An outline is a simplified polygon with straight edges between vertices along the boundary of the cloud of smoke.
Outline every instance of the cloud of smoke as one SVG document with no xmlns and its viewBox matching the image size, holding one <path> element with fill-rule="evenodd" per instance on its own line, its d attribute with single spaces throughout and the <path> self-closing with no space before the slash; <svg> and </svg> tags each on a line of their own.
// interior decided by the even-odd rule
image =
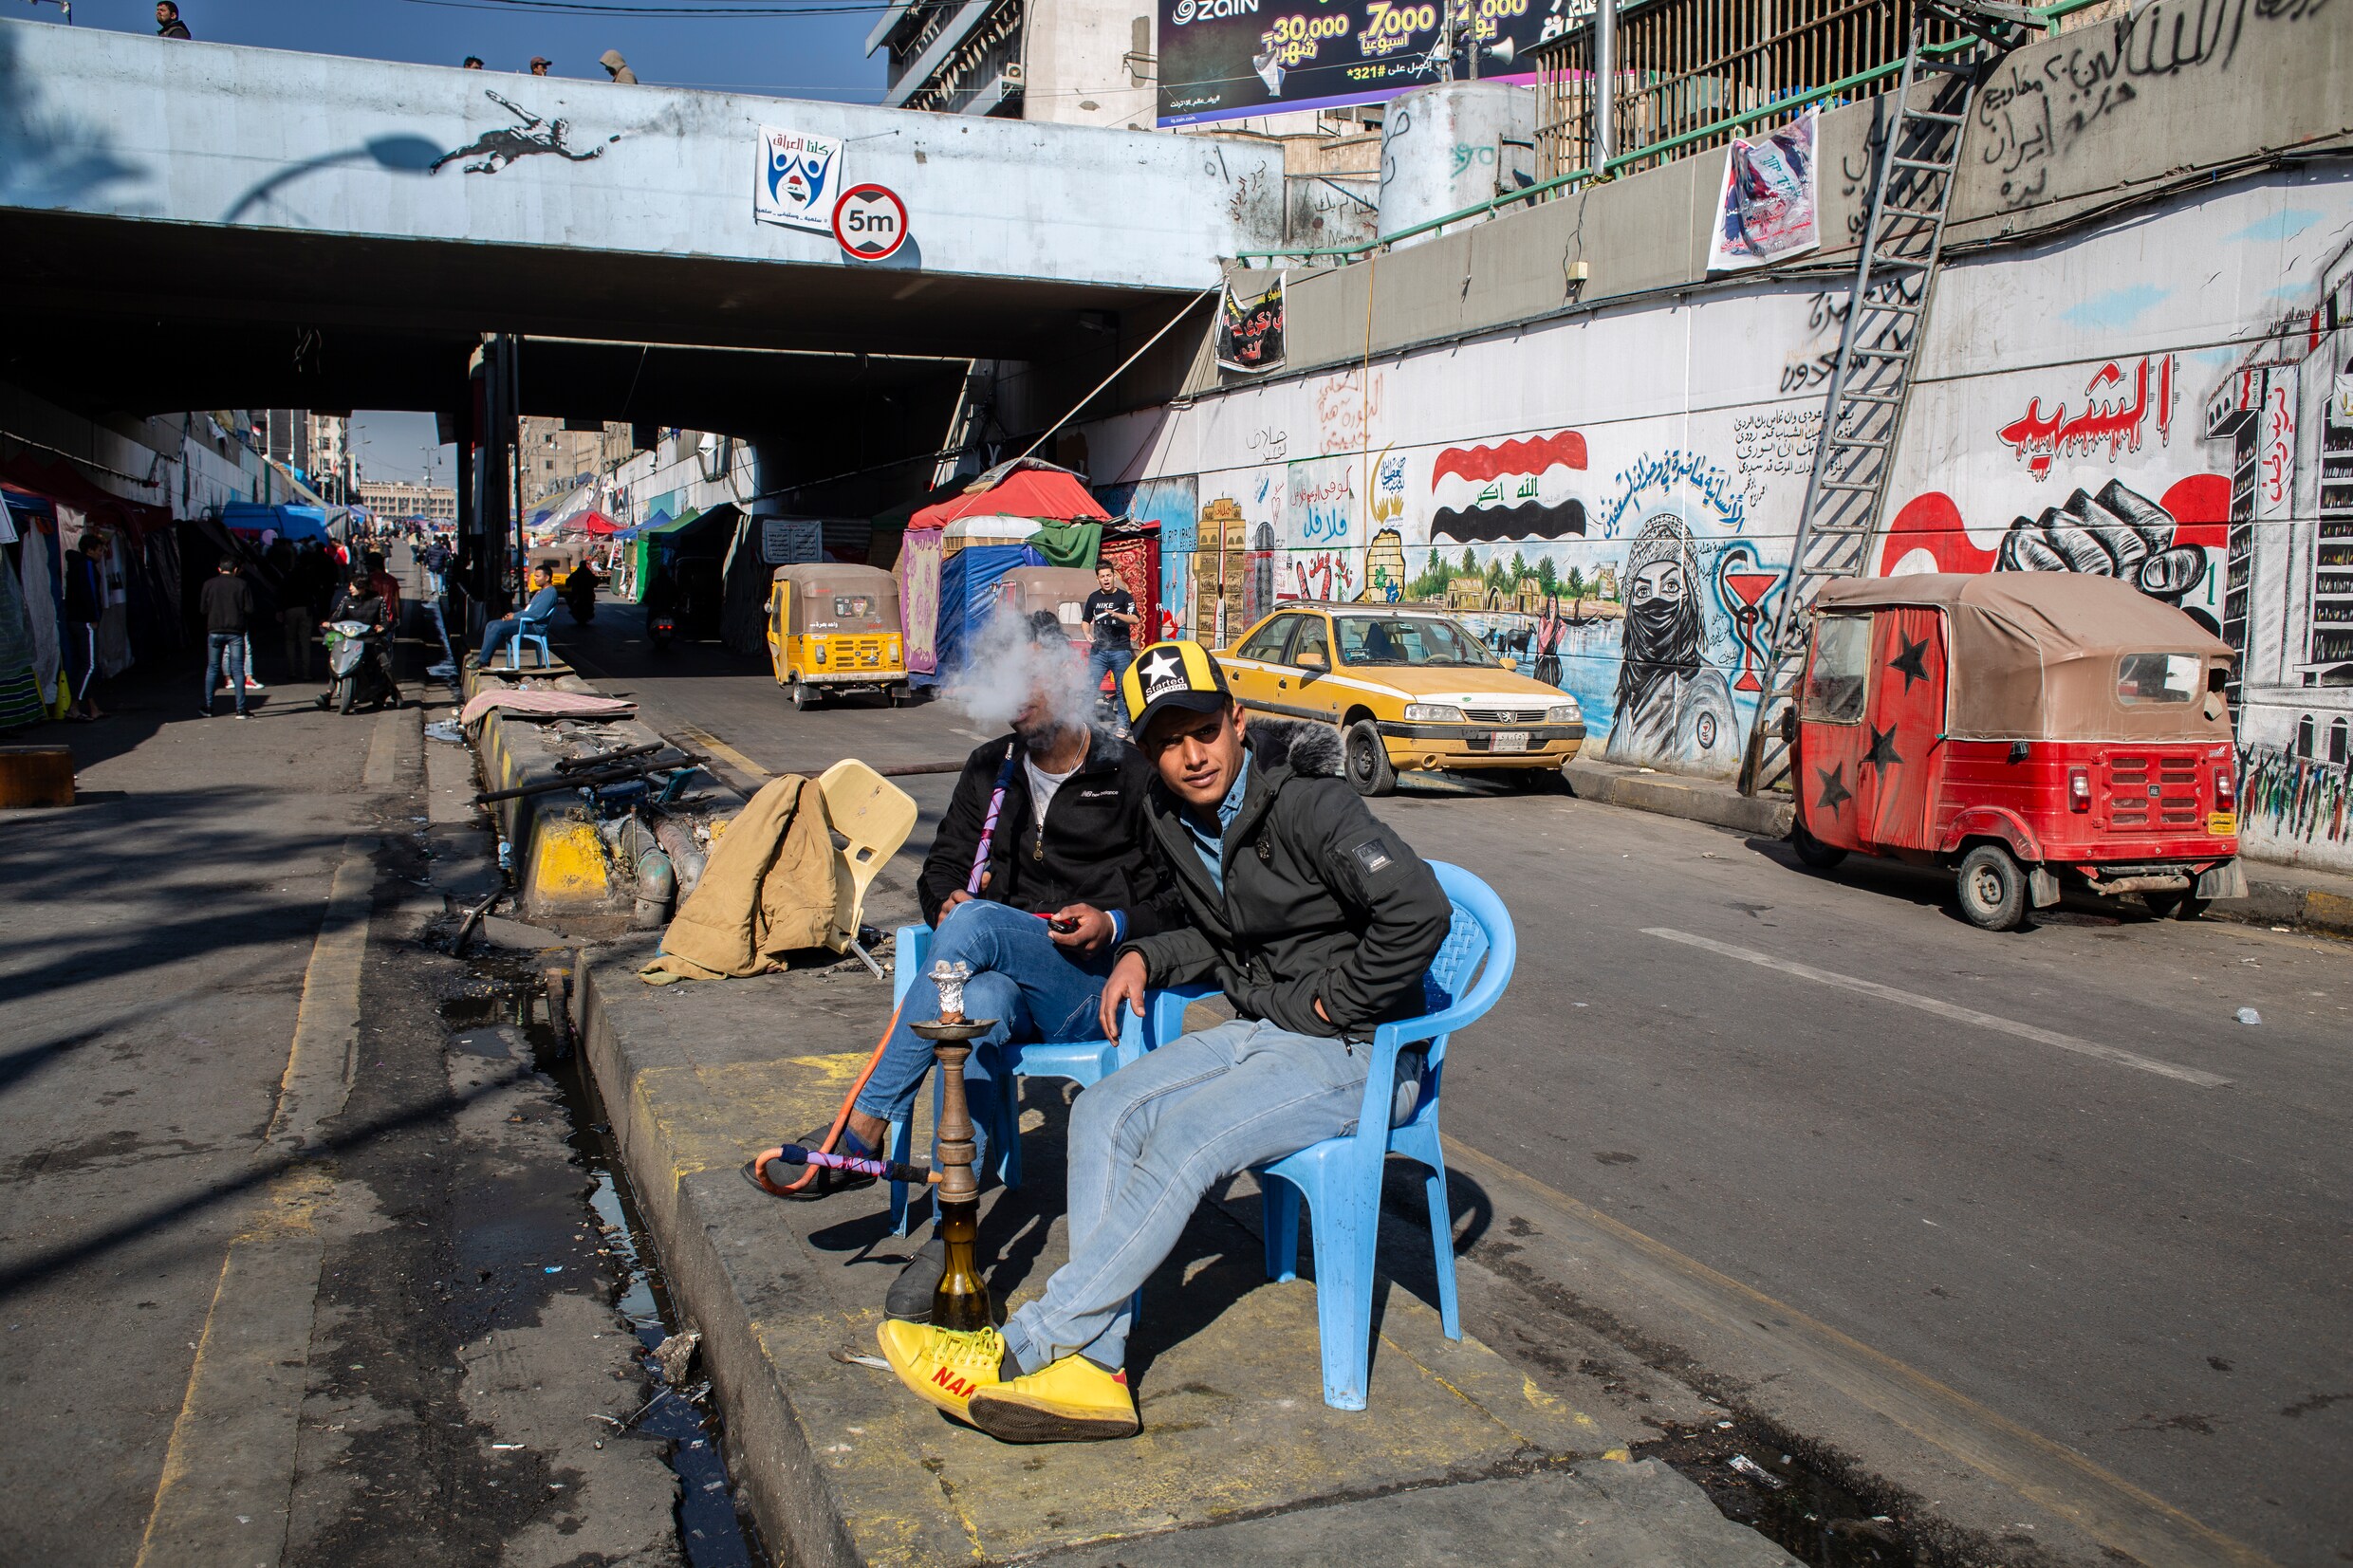
<svg viewBox="0 0 2353 1568">
<path fill-rule="evenodd" d="M 1087 728 L 1095 721 L 1095 693 L 1088 689 L 1086 661 L 1059 630 L 1047 633 L 1042 640 L 1033 640 L 1026 616 L 1002 608 L 991 617 L 973 641 L 968 665 L 946 684 L 945 698 L 964 711 L 982 730 L 993 732 L 1011 727 L 1025 706 L 1034 699 L 1055 726 Z"/>
</svg>

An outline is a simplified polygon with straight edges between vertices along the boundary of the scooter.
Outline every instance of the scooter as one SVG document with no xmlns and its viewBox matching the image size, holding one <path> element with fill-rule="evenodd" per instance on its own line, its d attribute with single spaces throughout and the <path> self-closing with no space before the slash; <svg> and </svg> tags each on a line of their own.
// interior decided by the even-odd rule
<svg viewBox="0 0 2353 1568">
<path fill-rule="evenodd" d="M 676 619 L 670 613 L 663 612 L 649 616 L 646 620 L 647 633 L 654 648 L 658 651 L 666 649 L 676 633 Z"/>
<path fill-rule="evenodd" d="M 324 632 L 329 687 L 317 700 L 317 706 L 349 715 L 361 702 L 380 701 L 393 694 L 384 690 L 381 673 L 369 645 L 376 633 L 370 623 L 355 620 L 343 620 L 328 623 Z"/>
<path fill-rule="evenodd" d="M 565 601 L 576 623 L 584 624 L 593 620 L 596 604 L 596 579 L 584 571 L 577 570 L 567 578 L 565 590 Z"/>
</svg>

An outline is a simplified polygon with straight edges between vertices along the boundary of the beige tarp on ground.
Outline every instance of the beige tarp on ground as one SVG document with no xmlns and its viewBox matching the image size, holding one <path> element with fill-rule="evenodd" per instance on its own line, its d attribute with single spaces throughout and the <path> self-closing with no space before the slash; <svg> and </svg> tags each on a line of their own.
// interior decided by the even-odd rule
<svg viewBox="0 0 2353 1568">
<path fill-rule="evenodd" d="M 695 891 L 683 902 L 664 936 L 664 953 L 639 972 L 650 983 L 752 975 L 787 968 L 786 953 L 823 946 L 836 906 L 836 858 L 822 794 L 815 782 L 797 775 L 785 775 L 766 784 L 720 836 Z"/>
<path fill-rule="evenodd" d="M 2207 701 L 2208 671 L 2229 667 L 2233 651 L 2183 611 L 2106 576 L 2062 572 L 2007 572 L 1984 574 L 1928 573 L 1831 582 L 1824 587 L 1812 606 L 1817 616 L 1899 606 L 1931 607 L 1944 612 L 1949 640 L 1946 734 L 1958 740 L 2232 740 L 2228 712 L 2220 700 Z M 2198 661 L 2194 693 L 2185 703 L 2124 702 L 2119 698 L 2119 660 L 2127 654 L 2177 654 Z"/>
</svg>

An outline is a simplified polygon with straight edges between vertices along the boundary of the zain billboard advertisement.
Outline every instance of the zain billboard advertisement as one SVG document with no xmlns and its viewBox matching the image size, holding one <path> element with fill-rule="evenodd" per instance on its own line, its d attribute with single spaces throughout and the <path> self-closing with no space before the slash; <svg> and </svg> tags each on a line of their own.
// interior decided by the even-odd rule
<svg viewBox="0 0 2353 1568">
<path fill-rule="evenodd" d="M 1591 0 L 1159 0 L 1158 125 L 1164 127 L 1380 101 L 1411 88 L 1449 80 L 1447 6 L 1453 5 L 1452 78 L 1533 82 L 1525 51 L 1591 13 Z"/>
</svg>

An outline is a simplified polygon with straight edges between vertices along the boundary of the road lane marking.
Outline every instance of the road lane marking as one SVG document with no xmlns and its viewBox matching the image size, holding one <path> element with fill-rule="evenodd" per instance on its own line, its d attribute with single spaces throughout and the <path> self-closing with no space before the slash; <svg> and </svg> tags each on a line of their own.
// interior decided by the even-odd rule
<svg viewBox="0 0 2353 1568">
<path fill-rule="evenodd" d="M 764 780 L 773 776 L 770 771 L 731 746 L 695 726 L 682 724 L 676 728 L 676 734 L 754 780 Z"/>
<path fill-rule="evenodd" d="M 266 1143 L 294 1150 L 315 1141 L 323 1124 L 344 1109 L 355 1067 L 361 988 L 374 876 L 375 839 L 356 837 L 345 840 L 343 858 L 333 875 L 327 907 L 305 976 L 292 1042 Z"/>
<path fill-rule="evenodd" d="M 2228 1086 L 2232 1080 L 2214 1074 L 2162 1061 L 2128 1051 L 1866 980 L 1819 968 L 1793 960 L 1668 928 L 1646 928 L 1642 933 L 1697 948 L 1822 984 L 1850 990 L 1962 1023 L 2206 1088 Z"/>
<path fill-rule="evenodd" d="M 2017 1423 L 1917 1369 L 1699 1262 L 1451 1135 L 1444 1142 L 1450 1164 L 1495 1187 L 1511 1189 L 1548 1226 L 1551 1238 L 1624 1278 L 1640 1296 L 1679 1308 L 1779 1369 L 1760 1385 L 1787 1389 L 1812 1381 L 1874 1412 L 1946 1455 L 2073 1522 L 2095 1540 L 2153 1568 L 2276 1568 L 2271 1559 L 2060 1444 Z"/>
</svg>

